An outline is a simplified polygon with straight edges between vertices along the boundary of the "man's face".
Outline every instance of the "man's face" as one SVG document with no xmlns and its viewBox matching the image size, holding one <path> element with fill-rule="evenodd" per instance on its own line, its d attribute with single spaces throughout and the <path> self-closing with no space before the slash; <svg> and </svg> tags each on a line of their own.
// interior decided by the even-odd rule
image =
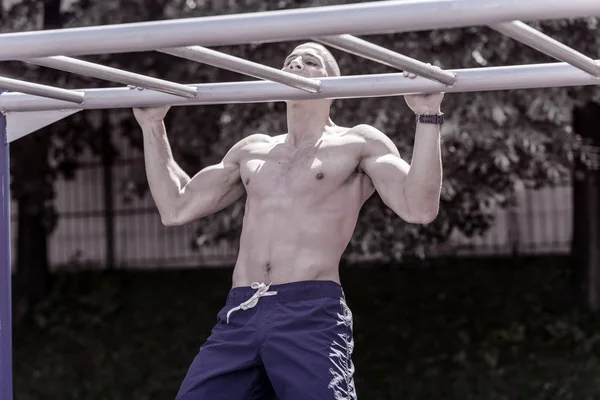
<svg viewBox="0 0 600 400">
<path fill-rule="evenodd" d="M 325 64 L 325 61 L 316 48 L 309 46 L 298 46 L 285 60 L 283 70 L 298 75 L 309 78 L 316 78 L 327 77 L 328 75 Z"/>
</svg>

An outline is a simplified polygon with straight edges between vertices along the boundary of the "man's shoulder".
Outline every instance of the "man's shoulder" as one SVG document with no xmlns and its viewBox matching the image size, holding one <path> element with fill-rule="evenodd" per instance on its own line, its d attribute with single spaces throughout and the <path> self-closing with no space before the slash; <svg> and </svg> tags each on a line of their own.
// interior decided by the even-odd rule
<svg viewBox="0 0 600 400">
<path fill-rule="evenodd" d="M 242 155 L 250 151 L 256 146 L 273 142 L 273 138 L 267 135 L 259 133 L 255 133 L 243 138 L 233 145 L 228 152 L 225 158 L 230 161 L 234 161 L 239 160 Z"/>
<path fill-rule="evenodd" d="M 242 139 L 233 146 L 232 150 L 242 151 L 252 147 L 252 146 L 271 143 L 275 141 L 275 139 L 268 135 L 260 133 L 254 133 Z"/>
<path fill-rule="evenodd" d="M 397 148 L 391 139 L 384 133 L 378 129 L 368 124 L 359 124 L 350 129 L 348 133 L 360 139 L 364 145 L 363 148 L 363 154 L 367 155 L 387 153 L 398 154 Z"/>
<path fill-rule="evenodd" d="M 382 145 L 388 148 L 392 142 L 390 138 L 384 133 L 378 129 L 370 125 L 366 124 L 361 124 L 351 127 L 346 134 L 347 135 L 357 138 L 365 145 L 370 146 L 376 146 L 378 147 Z"/>
<path fill-rule="evenodd" d="M 274 141 L 273 137 L 265 134 L 259 133 L 255 133 L 248 136 L 242 140 L 242 141 L 244 145 L 248 145 L 264 143 L 270 143 Z"/>
<path fill-rule="evenodd" d="M 366 140 L 380 139 L 383 137 L 387 137 L 383 132 L 371 125 L 365 124 L 359 124 L 348 129 L 346 134 L 356 136 Z"/>
</svg>

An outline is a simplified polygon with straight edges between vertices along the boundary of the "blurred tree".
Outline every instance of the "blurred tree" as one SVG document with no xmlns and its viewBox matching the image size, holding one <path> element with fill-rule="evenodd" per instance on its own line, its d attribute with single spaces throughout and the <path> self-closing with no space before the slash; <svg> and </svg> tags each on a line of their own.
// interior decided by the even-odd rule
<svg viewBox="0 0 600 400">
<path fill-rule="evenodd" d="M 575 107 L 573 111 L 573 127 L 576 134 L 576 147 L 573 174 L 573 197 L 574 211 L 572 216 L 573 228 L 571 256 L 573 261 L 572 276 L 576 297 L 593 311 L 600 309 L 600 103 L 590 102 L 580 107 Z"/>
<path fill-rule="evenodd" d="M 569 178 L 572 158 L 571 108 L 599 95 L 596 87 L 585 87 L 453 94 L 446 96 L 443 107 L 449 119 L 443 129 L 444 180 L 440 215 L 432 224 L 425 226 L 405 224 L 384 207 L 377 195 L 366 203 L 346 256 L 369 256 L 378 258 L 398 259 L 404 255 L 422 255 L 426 245 L 443 244 L 454 231 L 469 237 L 484 233 L 492 223 L 498 207 L 510 206 L 516 190 L 556 184 Z M 368 40 L 412 57 L 449 69 L 554 62 L 551 58 L 485 27 L 469 28 L 370 36 Z M 414 118 L 400 97 L 337 100 L 333 107 L 333 118 L 338 124 L 350 126 L 359 123 L 370 123 L 390 135 L 407 161 L 411 159 L 414 128 Z M 212 145 L 210 162 L 215 162 L 239 138 L 257 131 L 271 134 L 285 131 L 285 104 L 226 105 L 220 123 L 220 140 Z M 584 18 L 537 23 L 533 26 L 592 57 L 598 58 L 597 18 Z M 243 206 L 243 199 L 228 210 L 199 222 L 198 245 L 217 240 L 235 241 L 239 235 Z M 279 68 L 284 57 L 298 42 L 261 44 L 232 48 L 226 51 Z M 252 2 L 221 3 L 219 13 L 256 11 L 261 10 L 347 3 L 352 1 L 282 1 L 260 5 Z M 393 69 L 334 50 L 344 75 L 395 72 Z M 176 116 L 177 125 L 169 127 L 177 139 L 184 137 L 190 126 L 199 126 L 191 120 L 186 124 L 187 109 Z M 207 10 L 203 9 L 193 15 L 202 15 Z"/>
<path fill-rule="evenodd" d="M 18 212 L 17 229 L 18 234 L 16 258 L 17 268 L 15 287 L 17 292 L 16 317 L 17 321 L 45 296 L 49 289 L 48 242 L 48 233 L 55 222 L 55 214 L 52 207 L 54 177 L 49 162 L 48 151 L 51 141 L 51 135 L 39 134 L 25 137 L 11 146 L 11 156 L 24 167 L 26 158 L 26 167 L 12 169 L 13 180 L 19 182 L 12 185 L 12 193 L 17 203 Z M 27 1 L 14 7 L 12 12 L 23 12 L 28 24 L 44 29 L 55 29 L 61 26 L 60 0 L 48 0 L 42 3 Z M 56 79 L 53 71 L 42 71 L 41 80 L 51 81 Z M 10 11 L 8 17 L 9 21 L 11 17 Z"/>
<path fill-rule="evenodd" d="M 443 244 L 454 231 L 468 236 L 480 234 L 490 226 L 497 208 L 507 206 L 519 188 L 551 185 L 568 177 L 572 159 L 571 109 L 575 105 L 598 97 L 597 87 L 586 87 L 452 94 L 445 97 L 443 108 L 448 118 L 443 130 L 444 181 L 440 213 L 436 221 L 426 226 L 405 224 L 384 207 L 376 195 L 367 202 L 346 255 L 397 259 L 405 255 L 422 253 L 426 244 Z M 79 113 L 15 143 L 13 150 L 13 192 L 26 214 L 19 223 L 19 241 L 17 259 L 20 267 L 26 249 L 41 249 L 36 262 L 42 270 L 48 267 L 45 240 L 57 221 L 52 206 L 53 184 L 58 175 L 74 177 L 78 159 L 84 151 L 98 152 L 101 147 L 101 115 L 109 112 L 111 130 L 141 146 L 141 134 L 128 109 Z M 23 0 L 8 9 L 2 26 L 4 31 L 20 31 L 40 28 L 35 23 L 42 17 L 47 27 L 59 26 L 71 27 L 249 12 L 348 3 L 352 0 L 281 0 L 276 2 L 197 0 L 76 0 L 57 8 L 56 1 Z M 285 132 L 285 103 L 238 104 L 172 108 L 167 118 L 169 136 L 178 161 L 190 174 L 220 159 L 231 145 L 241 138 L 257 131 L 272 134 Z M 485 27 L 368 36 L 366 39 L 412 57 L 449 69 L 550 62 L 554 60 Z M 334 101 L 332 116 L 336 124 L 348 126 L 360 123 L 369 123 L 387 133 L 398 146 L 403 157 L 410 161 L 414 130 L 414 117 L 401 98 L 378 98 Z M 252 79 L 230 72 L 157 53 L 141 52 L 80 57 L 115 67 L 184 83 L 218 82 Z M 584 18 L 546 22 L 533 26 L 592 57 L 598 58 L 600 39 L 597 34 L 597 18 Z M 243 210 L 243 199 L 225 211 L 199 221 L 196 245 L 222 240 L 237 243 Z M 3 74 L 63 87 L 107 87 L 109 83 L 17 63 L 5 63 Z M 285 56 L 299 41 L 221 47 L 217 50 L 279 68 Z M 397 72 L 391 68 L 332 49 L 344 75 Z M 33 225 L 38 235 L 25 234 Z M 133 186 L 146 186 L 144 177 Z M 18 165 L 29 165 L 26 172 Z"/>
</svg>

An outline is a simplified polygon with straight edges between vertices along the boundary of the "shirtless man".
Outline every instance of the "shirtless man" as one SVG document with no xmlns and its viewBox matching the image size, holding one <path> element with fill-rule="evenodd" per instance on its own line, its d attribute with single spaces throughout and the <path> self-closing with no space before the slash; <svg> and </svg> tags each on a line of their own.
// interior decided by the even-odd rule
<svg viewBox="0 0 600 400">
<path fill-rule="evenodd" d="M 273 136 L 257 133 L 242 139 L 230 149 L 219 164 L 206 167 L 191 178 L 174 162 L 163 121 L 169 107 L 133 110 L 143 132 L 146 168 L 150 189 L 164 224 L 169 226 L 186 224 L 224 209 L 246 194 L 245 209 L 239 251 L 227 300 L 209 337 L 192 363 L 177 395 L 177 400 L 236 400 L 277 398 L 281 400 L 356 399 L 354 383 L 352 315 L 346 303 L 339 277 L 339 261 L 352 236 L 362 204 L 376 191 L 388 207 L 407 223 L 428 224 L 438 213 L 442 174 L 440 150 L 441 105 L 443 93 L 405 96 L 406 103 L 418 117 L 411 165 L 402 159 L 394 143 L 383 133 L 368 125 L 345 128 L 336 126 L 329 117 L 331 99 L 287 101 L 287 134 Z M 336 61 L 325 47 L 313 42 L 296 47 L 284 62 L 284 70 L 304 77 L 317 78 L 341 75 Z"/>
</svg>

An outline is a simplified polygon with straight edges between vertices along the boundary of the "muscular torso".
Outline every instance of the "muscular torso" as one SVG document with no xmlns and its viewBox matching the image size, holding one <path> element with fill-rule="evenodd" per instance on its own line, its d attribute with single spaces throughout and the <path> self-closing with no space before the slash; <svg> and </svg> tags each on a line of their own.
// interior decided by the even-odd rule
<svg viewBox="0 0 600 400">
<path fill-rule="evenodd" d="M 359 168 L 363 140 L 349 130 L 340 128 L 325 134 L 315 145 L 295 147 L 287 144 L 285 135 L 274 137 L 262 136 L 245 146 L 239 155 L 240 177 L 247 193 L 239 253 L 233 276 L 233 286 L 247 286 L 254 282 L 260 282 L 277 284 L 305 280 L 331 280 L 339 282 L 338 266 L 341 257 L 354 231 L 360 209 L 365 201 L 371 196 L 374 190 L 370 180 Z"/>
</svg>

